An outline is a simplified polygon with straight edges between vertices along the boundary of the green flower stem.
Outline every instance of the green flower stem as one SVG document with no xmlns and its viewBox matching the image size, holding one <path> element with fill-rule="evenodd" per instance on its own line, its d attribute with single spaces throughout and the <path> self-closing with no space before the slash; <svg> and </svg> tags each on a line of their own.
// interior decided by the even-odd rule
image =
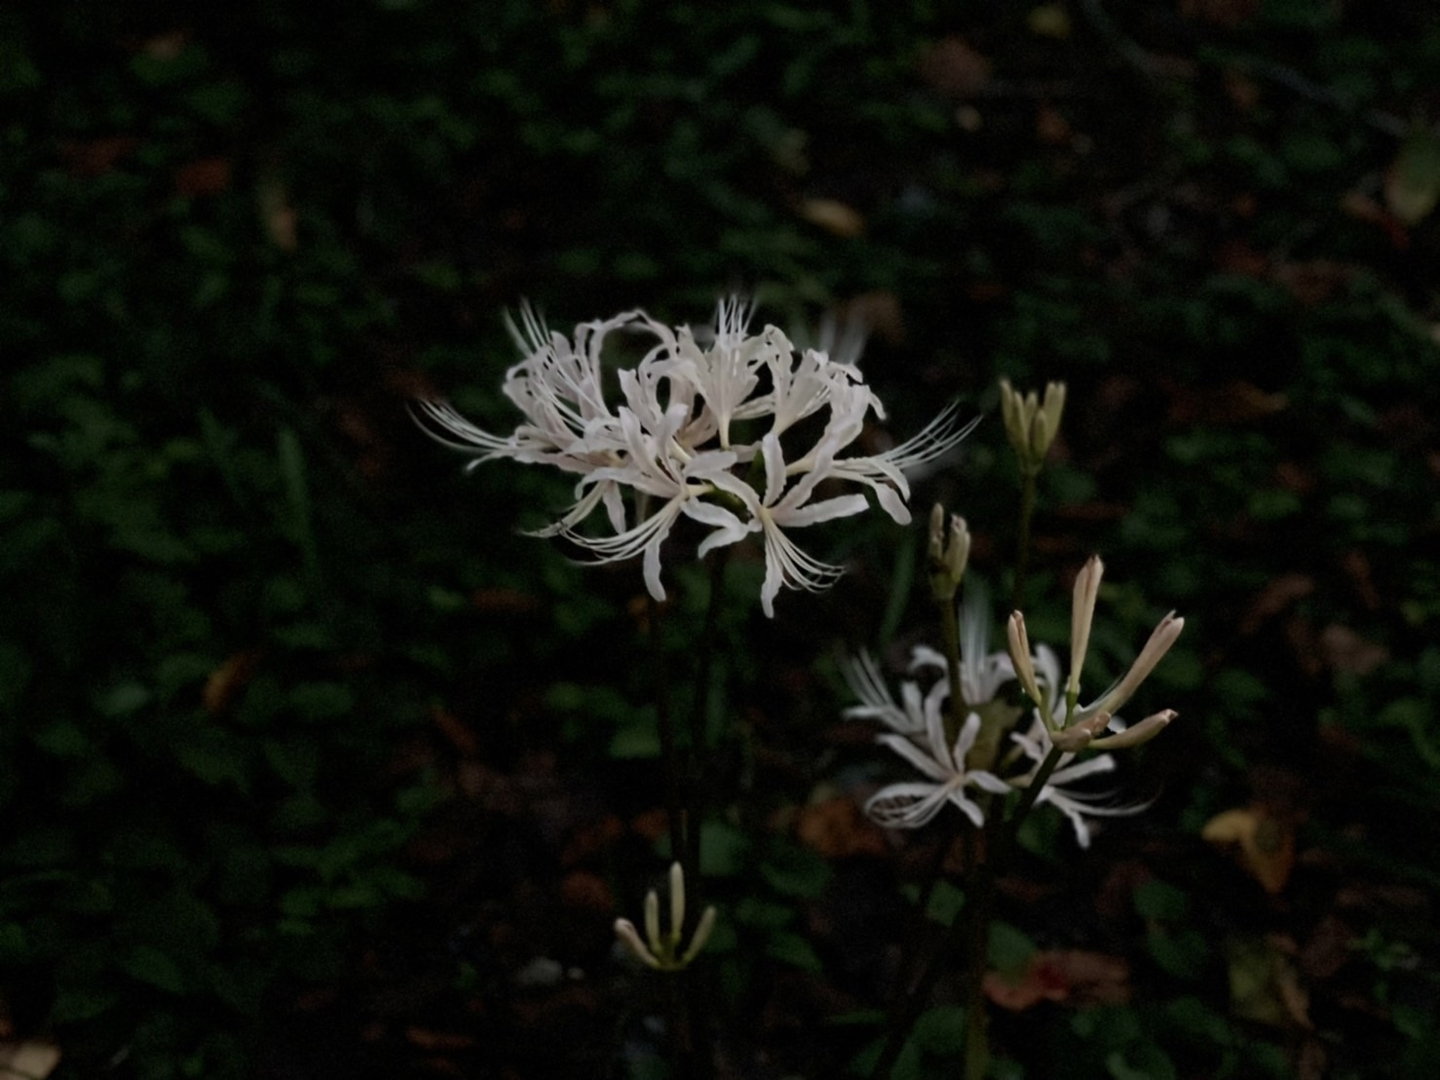
<svg viewBox="0 0 1440 1080">
<path fill-rule="evenodd" d="M 1025 468 L 1022 464 L 1022 480 L 1021 501 L 1014 583 L 1011 598 L 1010 611 L 1017 611 L 1023 608 L 1025 590 L 1031 543 L 1031 524 L 1035 509 L 1038 469 Z"/>
<path fill-rule="evenodd" d="M 950 699 L 945 721 L 946 746 L 953 746 L 958 736 L 967 708 L 962 691 L 959 630 L 956 603 L 954 597 L 936 601 L 939 611 L 950 692 Z"/>
<path fill-rule="evenodd" d="M 976 868 L 973 894 L 962 913 L 967 925 L 967 953 L 969 965 L 966 971 L 964 1006 L 966 1033 L 964 1047 L 964 1080 L 982 1080 L 990 1062 L 988 1016 L 983 989 L 983 982 L 988 960 L 989 929 L 994 917 L 999 861 L 1009 854 L 998 813 L 986 821 L 987 857 L 985 864 Z"/>
<path fill-rule="evenodd" d="M 730 550 L 727 546 L 710 556 L 710 589 L 698 649 L 693 701 L 688 723 L 689 745 L 685 763 L 687 814 L 691 826 L 688 831 L 688 843 L 681 858 L 692 900 L 687 906 L 692 915 L 686 934 L 693 934 L 697 920 L 706 908 L 702 892 L 704 882 L 700 872 L 701 850 L 701 826 L 705 811 L 704 800 L 706 789 L 703 765 L 708 759 L 707 718 L 719 615 L 724 595 L 724 579 Z"/>
<path fill-rule="evenodd" d="M 909 992 L 902 995 L 892 1008 L 887 1025 L 886 1041 L 871 1073 L 871 1080 L 887 1080 L 917 1021 L 927 1005 L 946 962 L 956 947 L 964 940 L 970 949 L 970 967 L 983 975 L 985 955 L 983 951 L 988 940 L 988 917 L 981 923 L 980 952 L 974 952 L 977 935 L 975 928 L 978 908 L 993 908 L 993 903 L 985 900 L 986 895 L 994 892 L 994 877 L 989 871 L 989 862 L 979 862 L 975 831 L 965 830 L 966 865 L 962 883 L 966 903 L 931 952 L 930 960 Z M 951 842 L 948 836 L 942 848 L 941 861 Z"/>
<path fill-rule="evenodd" d="M 676 742 L 674 721 L 670 711 L 668 665 L 661 627 L 661 611 L 659 603 L 647 593 L 647 618 L 658 732 L 665 778 L 665 795 L 668 831 L 672 857 L 679 858 L 688 848 L 686 840 L 686 824 L 682 793 L 688 785 L 684 783 L 683 766 Z"/>
<path fill-rule="evenodd" d="M 1064 753 L 1053 745 L 1030 784 L 1023 792 L 1008 821 L 1009 828 L 1008 835 L 1012 838 L 1016 835 L 1023 820 L 1033 806 L 1058 764 Z"/>
</svg>

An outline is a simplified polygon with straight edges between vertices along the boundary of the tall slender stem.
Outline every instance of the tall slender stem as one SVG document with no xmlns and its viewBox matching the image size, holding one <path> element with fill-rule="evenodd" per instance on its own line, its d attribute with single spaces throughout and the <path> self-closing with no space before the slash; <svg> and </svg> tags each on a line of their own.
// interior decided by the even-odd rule
<svg viewBox="0 0 1440 1080">
<path fill-rule="evenodd" d="M 653 596 L 647 596 L 647 612 L 658 731 L 664 768 L 667 821 L 672 858 L 681 860 L 689 849 L 688 833 L 694 832 L 693 821 L 686 812 L 691 787 L 687 769 L 677 744 L 674 721 L 670 708 L 668 661 L 663 638 L 660 606 Z M 695 1075 L 694 1063 L 699 1056 L 696 1051 L 692 981 L 683 973 L 663 973 L 666 1008 L 666 1032 L 673 1072 L 679 1076 Z"/>
<path fill-rule="evenodd" d="M 958 622 L 954 597 L 938 601 L 949 686 L 949 706 L 945 720 L 945 733 L 948 746 L 953 746 L 958 736 L 967 708 L 963 693 Z"/>
<path fill-rule="evenodd" d="M 722 548 L 710 557 L 710 589 L 698 647 L 696 673 L 693 685 L 694 697 L 688 720 L 689 747 L 686 757 L 686 809 L 690 825 L 683 865 L 693 901 L 688 907 L 696 919 L 704 909 L 700 869 L 702 824 L 704 820 L 706 787 L 703 766 L 708 757 L 707 720 L 719 614 L 723 601 L 724 574 L 728 563 L 729 548 Z"/>
<path fill-rule="evenodd" d="M 1022 464 L 1022 490 L 1014 583 L 1011 596 L 1010 611 L 1021 610 L 1023 606 L 1031 545 L 1031 525 L 1035 508 L 1038 470 L 1026 469 Z"/>
<path fill-rule="evenodd" d="M 708 759 L 707 721 L 718 621 L 724 594 L 724 576 L 729 552 L 727 547 L 710 558 L 710 590 L 699 642 L 691 707 L 688 722 L 688 745 L 684 759 L 683 797 L 686 821 L 686 846 L 681 857 L 688 892 L 686 935 L 693 934 L 699 918 L 705 910 L 705 881 L 701 872 L 703 823 L 706 811 L 707 779 L 704 774 L 704 764 Z M 704 1007 L 708 989 L 700 980 L 700 970 L 693 968 L 682 972 L 690 1020 L 689 1037 L 694 1050 L 693 1070 L 685 1075 L 701 1080 L 709 1080 L 714 1074 L 714 1058 L 711 1046 L 711 1033 L 707 1018 L 711 1011 Z"/>
<path fill-rule="evenodd" d="M 682 792 L 686 786 L 683 774 L 683 765 L 676 742 L 674 721 L 670 711 L 668 664 L 661 629 L 661 609 L 654 597 L 647 594 L 647 617 L 658 732 L 665 778 L 665 796 L 668 832 L 673 859 L 681 859 L 687 850 L 686 829 Z"/>
<path fill-rule="evenodd" d="M 963 884 L 965 903 L 933 950 L 929 961 L 912 987 L 898 998 L 892 1007 L 887 1026 L 886 1041 L 871 1073 L 871 1080 L 888 1080 L 912 1030 L 929 1001 L 946 961 L 970 924 L 977 891 L 977 879 L 987 876 L 980 873 L 980 863 L 975 853 L 975 845 L 967 843 L 967 850 L 971 857 L 967 862 Z M 983 956 L 971 960 L 983 967 Z M 973 932 L 967 936 L 973 941 Z"/>
</svg>

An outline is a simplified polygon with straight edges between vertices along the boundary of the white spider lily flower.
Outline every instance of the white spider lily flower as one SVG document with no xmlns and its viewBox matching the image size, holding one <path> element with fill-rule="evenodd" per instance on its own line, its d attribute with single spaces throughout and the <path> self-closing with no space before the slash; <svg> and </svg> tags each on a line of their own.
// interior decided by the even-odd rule
<svg viewBox="0 0 1440 1080">
<path fill-rule="evenodd" d="M 838 496 L 812 504 L 808 502 L 818 483 L 830 475 L 830 449 L 823 447 L 813 454 L 812 468 L 788 487 L 786 467 L 778 436 L 772 431 L 761 442 L 761 455 L 765 471 L 765 489 L 763 497 L 743 481 L 729 474 L 716 475 L 711 482 L 743 502 L 752 519 L 741 528 L 716 532 L 702 544 L 701 551 L 737 541 L 747 532 L 761 531 L 766 555 L 766 573 L 760 596 L 765 615 L 773 617 L 773 602 L 782 585 L 814 592 L 825 588 L 843 573 L 843 568 L 819 561 L 802 551 L 785 535 L 785 528 L 805 526 L 863 512 L 869 506 L 862 495 Z"/>
<path fill-rule="evenodd" d="M 1101 816 L 1126 816 L 1142 812 L 1148 804 L 1117 807 L 1097 804 L 1107 795 L 1068 790 L 1070 785 L 1094 775 L 1113 772 L 1116 760 L 1109 754 L 1098 754 L 1075 763 L 1075 754 L 1064 753 L 1036 799 L 1035 806 L 1046 802 L 1058 810 L 1070 821 L 1080 848 L 1089 848 L 1092 824 L 1086 819 Z M 1032 765 L 1024 775 L 1010 779 L 1010 785 L 1022 789 L 1031 787 L 1041 764 L 1048 755 L 1052 745 L 1048 730 L 1036 715 L 1027 734 L 1012 731 L 1010 735 Z"/>
<path fill-rule="evenodd" d="M 467 421 L 444 401 L 427 400 L 417 403 L 423 419 L 432 422 L 437 440 L 469 453 L 480 451 L 472 465 L 501 456 L 527 463 L 551 463 L 567 471 L 586 473 L 613 461 L 595 440 L 616 418 L 604 398 L 601 373 L 601 352 L 608 333 L 633 322 L 637 313 L 631 311 L 610 319 L 578 325 L 573 344 L 561 334 L 548 332 L 535 312 L 527 306 L 521 309 L 522 329 L 509 319 L 509 329 L 527 358 L 507 371 L 502 390 L 526 418 L 509 437 L 498 437 Z"/>
<path fill-rule="evenodd" d="M 870 653 L 863 650 L 841 668 L 847 684 L 861 703 L 843 710 L 842 715 L 848 719 L 871 719 L 880 721 L 892 730 L 903 735 L 919 735 L 927 730 L 929 717 L 933 715 L 943 719 L 943 707 L 949 695 L 949 686 L 944 678 L 937 680 L 923 695 L 919 683 L 907 680 L 901 683 L 901 702 L 896 702 Z M 910 671 L 930 663 L 928 656 L 922 661 L 922 653 L 933 655 L 942 672 L 945 666 L 943 658 L 933 650 L 920 646 L 913 650 Z"/>
<path fill-rule="evenodd" d="M 895 783 L 880 789 L 865 804 L 865 813 L 881 826 L 896 828 L 920 828 L 933 819 L 947 803 L 954 805 L 978 828 L 984 825 L 984 809 L 967 795 L 967 789 L 973 787 L 994 794 L 1006 794 L 1011 788 L 1005 781 L 986 770 L 966 770 L 965 760 L 980 731 L 981 720 L 978 714 L 970 713 L 963 722 L 953 746 L 947 745 L 942 714 L 938 709 L 927 713 L 924 745 L 898 734 L 877 735 L 877 742 L 890 747 L 928 780 Z"/>
<path fill-rule="evenodd" d="M 769 326 L 761 335 L 747 336 L 749 311 L 743 302 L 734 297 L 719 302 L 715 326 L 707 348 L 702 348 L 690 326 L 671 329 L 643 315 L 644 326 L 661 342 L 651 354 L 669 354 L 664 367 L 681 383 L 687 383 L 705 404 L 704 414 L 697 418 L 698 432 L 718 434 L 721 449 L 730 449 L 730 426 L 733 419 L 753 414 L 752 394 L 758 386 L 760 370 L 790 356 L 791 344 L 778 329 Z"/>
<path fill-rule="evenodd" d="M 915 436 L 886 451 L 873 455 L 837 459 L 832 466 L 831 476 L 865 484 L 874 490 L 880 504 L 897 524 L 906 525 L 912 519 L 905 502 L 910 494 L 908 474 L 913 475 L 950 454 L 980 421 L 978 417 L 967 423 L 961 423 L 959 402 L 952 402 Z M 857 428 L 851 440 L 859 433 Z"/>
<path fill-rule="evenodd" d="M 712 451 L 694 456 L 678 469 L 670 458 L 639 458 L 637 463 L 623 468 L 599 470 L 582 483 L 621 480 L 641 491 L 667 500 L 635 527 L 611 536 L 587 537 L 567 528 L 565 536 L 591 553 L 598 564 L 643 556 L 644 579 L 651 597 L 664 601 L 666 594 L 661 581 L 661 548 L 675 522 L 682 514 L 718 530 L 713 536 L 743 532 L 745 527 L 730 510 L 702 498 L 717 489 L 719 479 L 728 478 L 727 469 L 734 464 L 734 453 L 727 451 Z"/>
<path fill-rule="evenodd" d="M 1013 662 L 1006 652 L 984 652 L 988 639 L 988 621 L 982 603 L 962 603 L 960 618 L 960 676 L 964 703 L 967 708 L 978 708 L 995 700 L 1001 687 L 1017 678 Z M 928 646 L 917 646 L 913 651 L 909 670 L 913 672 L 922 666 L 932 666 L 944 671 L 947 665 L 943 654 Z"/>
<path fill-rule="evenodd" d="M 883 418 L 883 409 L 848 355 L 837 361 L 815 348 L 798 356 L 789 339 L 773 325 L 752 336 L 744 303 L 721 301 L 713 333 L 663 326 L 639 310 L 576 327 L 573 341 L 550 331 L 528 307 L 510 329 L 526 358 L 507 372 L 503 390 L 524 416 L 512 434 L 499 437 L 468 421 L 442 400 L 421 401 L 415 408 L 422 425 L 439 441 L 482 462 L 504 457 L 529 464 L 550 464 L 579 476 L 572 504 L 537 536 L 565 536 L 601 563 L 641 556 L 648 592 L 660 599 L 662 549 L 679 517 L 688 517 L 711 530 L 698 547 L 701 554 L 759 532 L 765 549 L 766 574 L 760 600 L 768 617 L 781 587 L 820 590 L 833 583 L 843 570 L 804 553 L 785 531 L 862 512 L 869 506 L 861 493 L 814 499 L 816 486 L 827 479 L 868 486 L 894 521 L 909 522 L 907 471 L 942 458 L 968 431 L 953 405 L 913 439 L 881 454 L 848 458 L 840 456 L 860 435 L 870 411 Z M 617 329 L 649 335 L 651 342 L 639 361 L 605 376 L 601 356 L 607 337 Z M 807 454 L 781 444 L 799 420 L 824 413 L 823 432 Z M 769 432 L 756 443 L 733 443 L 735 421 L 762 421 L 769 417 Z M 581 528 L 602 506 L 611 532 L 597 537 Z M 764 491 L 756 491 L 744 478 L 758 458 L 764 472 Z M 607 379 L 620 393 L 606 398 Z"/>
</svg>

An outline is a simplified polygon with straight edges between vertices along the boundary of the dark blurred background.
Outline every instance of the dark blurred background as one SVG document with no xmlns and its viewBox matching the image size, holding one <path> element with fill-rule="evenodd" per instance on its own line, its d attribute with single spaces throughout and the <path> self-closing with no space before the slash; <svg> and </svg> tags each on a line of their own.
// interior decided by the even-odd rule
<svg viewBox="0 0 1440 1080">
<path fill-rule="evenodd" d="M 529 297 L 560 330 L 640 304 L 665 321 L 706 323 L 719 295 L 746 292 L 763 320 L 798 330 L 835 311 L 871 327 L 865 370 L 890 409 L 869 445 L 907 438 L 952 396 L 987 417 L 958 464 L 918 485 L 916 507 L 942 498 L 976 533 L 973 567 L 1003 597 L 1015 540 L 1016 477 L 997 417 L 995 379 L 1070 384 L 1065 426 L 1042 482 L 1030 616 L 1032 638 L 1064 643 L 1072 575 L 1094 550 L 1108 561 L 1094 673 L 1118 675 L 1164 610 L 1180 609 L 1188 628 L 1136 708 L 1176 707 L 1182 718 L 1120 777 L 1151 809 L 1110 823 L 1082 858 L 1062 823 L 1039 821 L 1002 899 L 1001 955 L 1106 957 L 1105 977 L 1052 973 L 1049 1000 L 996 1014 L 997 1076 L 1434 1076 L 1440 669 L 1437 483 L 1440 23 L 1428 3 L 1291 0 L 832 3 L 364 0 L 340 9 L 289 3 L 133 6 L 59 0 L 0 8 L 0 338 L 5 416 L 0 493 L 0 1026 L 34 1073 L 65 1077 L 663 1077 L 653 988 L 612 955 L 609 923 L 638 905 L 663 866 L 639 568 L 578 568 L 550 543 L 521 536 L 567 500 L 564 479 L 506 463 L 474 470 L 419 434 L 406 409 L 413 394 L 441 391 L 496 433 L 516 419 L 497 389 L 515 354 L 502 314 Z M 872 1039 L 909 916 L 902 894 L 938 837 L 886 838 L 856 810 L 883 772 L 865 732 L 841 723 L 835 651 L 867 644 L 898 665 L 929 619 L 915 569 L 921 537 L 875 514 L 803 539 L 852 571 L 826 596 L 782 595 L 773 624 L 757 611 L 758 555 L 736 557 L 713 718 L 724 729 L 709 870 L 724 912 L 711 957 L 724 1076 L 839 1076 Z M 955 1074 L 955 1028 L 944 988 L 905 1065 L 912 1077 Z M 666 632 L 682 666 L 705 590 L 699 567 L 676 564 Z M 1228 810 L 1229 847 L 1202 840 L 1203 826 Z"/>
</svg>

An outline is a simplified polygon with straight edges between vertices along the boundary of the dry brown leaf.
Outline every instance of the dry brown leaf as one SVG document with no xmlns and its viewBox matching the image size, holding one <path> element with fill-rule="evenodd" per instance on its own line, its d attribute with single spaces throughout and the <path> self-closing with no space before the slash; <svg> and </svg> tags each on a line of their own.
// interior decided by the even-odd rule
<svg viewBox="0 0 1440 1080">
<path fill-rule="evenodd" d="M 188 45 L 189 33 L 183 30 L 175 30 L 146 39 L 141 46 L 140 51 L 149 58 L 162 61 L 170 61 L 176 59 Z"/>
<path fill-rule="evenodd" d="M 478 740 L 474 732 L 452 712 L 439 706 L 433 706 L 430 710 L 430 717 L 438 730 L 458 753 L 465 757 L 473 757 L 479 750 Z"/>
<path fill-rule="evenodd" d="M 586 871 L 573 871 L 562 879 L 559 891 L 561 902 L 569 908 L 596 912 L 606 915 L 612 914 L 615 908 L 613 895 L 607 882 L 599 875 Z"/>
<path fill-rule="evenodd" d="M 1072 129 L 1066 117 L 1057 109 L 1049 105 L 1041 105 L 1037 111 L 1035 126 L 1036 138 L 1041 143 L 1054 146 L 1068 146 L 1072 139 Z"/>
<path fill-rule="evenodd" d="M 1361 191 L 1350 191 L 1343 197 L 1340 204 L 1342 212 L 1359 221 L 1376 226 L 1385 232 L 1397 249 L 1405 249 L 1410 243 L 1408 231 L 1402 222 L 1371 196 Z"/>
<path fill-rule="evenodd" d="M 476 1038 L 471 1035 L 459 1033 L 439 1032 L 411 1025 L 404 1031 L 407 1041 L 423 1050 L 452 1050 L 467 1049 L 476 1045 Z"/>
<path fill-rule="evenodd" d="M 1295 845 L 1293 826 L 1272 815 L 1259 806 L 1225 811 L 1210 820 L 1202 830 L 1202 838 L 1219 847 L 1232 847 L 1237 850 L 1241 866 L 1271 895 L 1276 895 L 1284 889 L 1294 865 Z"/>
<path fill-rule="evenodd" d="M 1330 979 L 1345 966 L 1355 954 L 1352 944 L 1356 936 L 1350 926 L 1334 914 L 1328 914 L 1319 921 L 1298 957 L 1301 969 L 1307 976 L 1318 979 Z"/>
<path fill-rule="evenodd" d="M 900 345 L 905 339 L 906 333 L 903 310 L 899 297 L 892 291 L 880 289 L 854 295 L 841 306 L 842 318 L 855 320 L 867 329 L 871 337 L 893 345 Z"/>
<path fill-rule="evenodd" d="M 1318 645 L 1321 656 L 1325 664 L 1335 671 L 1363 676 L 1369 674 L 1389 660 L 1389 652 L 1384 646 L 1369 641 L 1353 630 L 1340 624 L 1331 623 L 1320 633 Z"/>
<path fill-rule="evenodd" d="M 1230 273 L 1258 280 L 1266 279 L 1270 272 L 1270 258 L 1262 252 L 1258 251 L 1243 240 L 1235 239 L 1223 243 L 1216 251 L 1214 257 L 1217 268 L 1226 273 Z"/>
<path fill-rule="evenodd" d="M 854 238 L 864 233 L 866 225 L 864 217 L 852 207 L 838 200 L 826 198 L 811 198 L 802 201 L 799 211 L 804 220 L 842 238 Z"/>
<path fill-rule="evenodd" d="M 260 185 L 257 192 L 258 211 L 264 228 L 272 243 L 283 251 L 292 252 L 298 248 L 298 212 L 291 202 L 286 188 L 277 179 L 269 178 Z"/>
<path fill-rule="evenodd" d="M 222 157 L 211 157 L 190 162 L 178 169 L 175 175 L 175 187 L 178 194 L 188 197 L 216 194 L 227 189 L 231 182 L 232 168 L 229 159 Z"/>
<path fill-rule="evenodd" d="M 922 56 L 919 63 L 920 77 L 935 90 L 960 98 L 969 97 L 979 93 L 990 77 L 991 65 L 989 60 L 973 48 L 962 37 L 952 36 L 943 39 Z"/>
<path fill-rule="evenodd" d="M 1353 267 L 1333 260 L 1316 259 L 1303 261 L 1292 261 L 1279 264 L 1273 272 L 1273 280 L 1288 290 L 1303 306 L 1313 306 L 1330 298 L 1348 283 L 1353 275 Z"/>
<path fill-rule="evenodd" d="M 207 712 L 214 715 L 227 711 L 252 678 L 258 665 L 260 657 L 256 651 L 235 653 L 210 674 L 202 691 L 202 704 Z"/>
<path fill-rule="evenodd" d="M 1202 389 L 1171 382 L 1166 385 L 1170 395 L 1169 420 L 1176 424 L 1204 423 L 1209 424 L 1246 424 L 1284 410 L 1288 402 L 1284 394 L 1267 392 L 1247 380 L 1233 380 L 1220 386 Z"/>
<path fill-rule="evenodd" d="M 1237 109 L 1246 113 L 1251 112 L 1258 105 L 1260 98 L 1260 85 L 1256 80 L 1233 68 L 1225 71 L 1223 75 L 1223 84 L 1226 95 Z"/>
<path fill-rule="evenodd" d="M 66 140 L 60 144 L 60 154 L 73 174 L 83 176 L 99 176 L 113 169 L 119 161 L 139 146 L 140 139 L 129 135 L 120 135 L 85 141 Z"/>
<path fill-rule="evenodd" d="M 1310 594 L 1315 589 L 1315 580 L 1309 576 L 1299 573 L 1288 573 L 1273 579 L 1256 595 L 1239 624 L 1239 633 L 1247 636 L 1256 632 L 1263 624 L 1289 607 L 1293 602 Z"/>
<path fill-rule="evenodd" d="M 807 805 L 800 811 L 796 831 L 801 842 L 827 859 L 865 854 L 883 856 L 890 850 L 883 831 L 868 819 L 849 796 L 839 796 Z"/>
<path fill-rule="evenodd" d="M 1180 0 L 1179 10 L 1182 17 L 1193 18 L 1229 29 L 1236 28 L 1255 14 L 1260 6 L 1260 0 Z"/>
<path fill-rule="evenodd" d="M 602 855 L 625 836 L 625 825 L 617 815 L 609 813 L 594 819 L 583 821 L 574 830 L 568 839 L 561 856 L 561 865 L 569 867 Z"/>
<path fill-rule="evenodd" d="M 477 610 L 487 614 L 510 615 L 529 615 L 537 613 L 542 607 L 540 599 L 536 596 L 518 589 L 502 587 L 479 588 L 472 596 L 472 603 Z"/>
<path fill-rule="evenodd" d="M 1129 967 L 1122 958 L 1085 950 L 1053 950 L 1035 953 L 1018 979 L 1011 980 L 997 972 L 986 972 L 983 984 L 984 993 L 996 1004 L 1011 1011 L 1023 1011 L 1042 1001 L 1069 1001 L 1075 1004 L 1120 1004 L 1130 998 Z"/>
</svg>

